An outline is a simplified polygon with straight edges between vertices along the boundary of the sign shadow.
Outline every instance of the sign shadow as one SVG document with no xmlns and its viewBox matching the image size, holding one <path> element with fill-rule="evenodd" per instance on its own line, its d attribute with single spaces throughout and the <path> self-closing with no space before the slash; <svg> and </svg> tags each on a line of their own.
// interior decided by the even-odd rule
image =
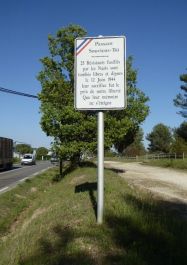
<svg viewBox="0 0 187 265">
<path fill-rule="evenodd" d="M 94 195 L 94 191 L 98 190 L 97 189 L 97 183 L 95 182 L 89 183 L 91 182 L 85 182 L 85 183 L 77 185 L 75 188 L 75 193 L 86 192 L 88 192 L 90 199 L 94 212 L 96 218 L 97 220 L 97 203 L 96 199 Z"/>
</svg>

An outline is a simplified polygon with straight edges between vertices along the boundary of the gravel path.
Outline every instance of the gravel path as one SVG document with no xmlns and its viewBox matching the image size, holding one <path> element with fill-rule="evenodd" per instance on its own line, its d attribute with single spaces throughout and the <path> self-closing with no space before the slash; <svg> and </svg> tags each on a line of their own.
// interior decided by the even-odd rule
<svg viewBox="0 0 187 265">
<path fill-rule="evenodd" d="M 106 167 L 110 167 L 116 169 L 123 170 L 124 172 L 119 174 L 124 178 L 131 184 L 147 190 L 163 198 L 171 201 L 180 202 L 187 205 L 187 172 L 172 169 L 156 167 L 149 166 L 134 162 L 132 163 L 124 163 L 120 162 L 106 161 L 105 164 Z"/>
</svg>

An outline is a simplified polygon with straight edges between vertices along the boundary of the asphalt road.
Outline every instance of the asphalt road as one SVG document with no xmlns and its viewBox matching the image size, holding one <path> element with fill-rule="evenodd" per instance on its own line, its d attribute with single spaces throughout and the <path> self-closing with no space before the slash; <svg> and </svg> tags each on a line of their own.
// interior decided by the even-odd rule
<svg viewBox="0 0 187 265">
<path fill-rule="evenodd" d="M 15 165 L 12 170 L 6 171 L 0 171 L 0 193 L 4 192 L 15 186 L 19 183 L 30 177 L 34 176 L 43 171 L 44 171 L 50 167 L 52 167 L 50 161 L 39 161 L 41 162 L 37 162 L 36 165 L 28 166 Z"/>
</svg>

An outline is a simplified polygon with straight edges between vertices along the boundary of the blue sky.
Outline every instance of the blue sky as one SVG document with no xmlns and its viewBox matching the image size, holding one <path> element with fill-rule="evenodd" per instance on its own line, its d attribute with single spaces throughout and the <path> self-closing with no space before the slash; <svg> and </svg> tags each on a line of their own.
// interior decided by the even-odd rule
<svg viewBox="0 0 187 265">
<path fill-rule="evenodd" d="M 149 96 L 150 115 L 142 125 L 145 135 L 151 131 L 154 125 L 161 122 L 171 127 L 179 126 L 183 119 L 176 113 L 178 109 L 173 105 L 173 99 L 180 90 L 179 74 L 185 73 L 187 66 L 187 33 L 186 20 L 187 0 L 145 0 L 87 1 L 39 0 L 0 0 L 0 86 L 5 88 L 36 95 L 41 89 L 40 84 L 35 78 L 41 69 L 40 58 L 48 55 L 48 47 L 47 38 L 48 34 L 55 34 L 57 30 L 71 23 L 78 24 L 85 28 L 90 36 L 112 36 L 125 35 L 127 40 L 127 55 L 134 56 L 134 66 L 138 71 L 138 87 Z M 13 95 L 0 92 L 0 111 L 1 115 L 0 130 L 0 136 L 9 137 L 17 141 L 31 144 L 34 147 L 44 146 L 49 147 L 51 140 L 42 131 L 39 124 L 40 119 L 39 102 L 35 99 Z"/>
</svg>

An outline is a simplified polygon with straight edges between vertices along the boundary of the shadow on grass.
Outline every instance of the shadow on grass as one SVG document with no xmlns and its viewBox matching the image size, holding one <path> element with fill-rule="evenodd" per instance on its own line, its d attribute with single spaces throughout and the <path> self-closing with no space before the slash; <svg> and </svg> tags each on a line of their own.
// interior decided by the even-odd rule
<svg viewBox="0 0 187 265">
<path fill-rule="evenodd" d="M 89 161 L 83 161 L 78 164 L 73 164 L 70 162 L 67 164 L 65 164 L 63 169 L 62 176 L 61 174 L 57 174 L 53 177 L 52 181 L 54 182 L 58 182 L 62 180 L 65 176 L 73 172 L 76 168 L 81 167 L 85 167 L 96 168 L 96 166 L 93 162 Z"/>
<path fill-rule="evenodd" d="M 80 265 L 91 265 L 95 264 L 93 260 L 89 254 L 86 251 L 74 249 L 74 251 L 72 251 L 71 246 L 70 246 L 72 242 L 77 236 L 71 228 L 71 230 L 67 227 L 63 228 L 59 225 L 56 226 L 52 228 L 51 234 L 52 232 L 55 239 L 53 242 L 50 241 L 46 238 L 42 238 L 38 241 L 38 245 L 39 245 L 38 251 L 35 255 L 28 257 L 25 258 L 20 256 L 19 265 L 31 265 L 29 264 L 38 265 L 46 265 L 44 264 L 53 265 L 75 265 L 73 264 Z"/>
<path fill-rule="evenodd" d="M 91 201 L 94 212 L 96 218 L 97 220 L 97 203 L 96 199 L 94 195 L 94 191 L 98 190 L 97 189 L 97 183 L 95 182 L 91 183 L 87 182 L 76 186 L 75 189 L 75 193 L 83 192 L 87 192 L 89 193 L 90 201 Z"/>
<path fill-rule="evenodd" d="M 187 205 L 185 202 L 179 201 L 174 201 L 164 200 L 158 197 L 157 198 L 156 200 L 152 199 L 150 200 L 154 202 L 155 201 L 154 205 L 153 207 L 153 203 L 145 203 L 144 201 L 140 200 L 139 200 L 135 197 L 127 195 L 125 195 L 124 198 L 126 203 L 133 205 L 136 205 L 137 208 L 142 211 L 145 211 L 150 212 L 148 211 L 154 212 L 154 215 L 160 216 L 161 213 L 165 215 L 169 215 L 169 214 L 173 216 L 186 218 L 187 220 Z"/>
<path fill-rule="evenodd" d="M 187 225 L 186 221 L 175 217 L 172 213 L 168 213 L 166 208 L 164 206 L 164 201 L 154 205 L 148 202 L 131 195 L 129 195 L 124 197 L 125 203 L 133 208 L 132 213 L 127 215 L 126 217 L 118 216 L 114 216 L 113 214 L 109 214 L 106 218 L 106 223 L 111 233 L 112 240 L 117 247 L 117 248 L 121 249 L 124 255 L 118 254 L 115 253 L 107 257 L 109 265 L 112 259 L 117 263 L 113 264 L 142 265 L 185 265 L 187 260 Z"/>
<path fill-rule="evenodd" d="M 65 167 L 64 168 L 62 174 L 57 174 L 53 177 L 52 181 L 54 182 L 58 182 L 62 180 L 67 174 L 69 174 L 74 171 L 77 167 L 77 165 L 71 164 L 70 164 Z"/>
<path fill-rule="evenodd" d="M 19 265 L 45 265 L 43 264 L 53 265 L 113 265 L 186 265 L 187 255 L 187 230 L 186 221 L 177 219 L 171 214 L 166 213 L 162 203 L 154 204 L 132 195 L 127 195 L 122 198 L 122 204 L 126 204 L 132 207 L 132 213 L 128 213 L 120 214 L 120 209 L 117 215 L 112 212 L 105 217 L 105 224 L 99 227 L 87 230 L 86 225 L 84 230 L 77 230 L 70 226 L 63 227 L 59 225 L 54 226 L 50 232 L 51 235 L 50 240 L 44 236 L 38 240 L 38 250 L 31 256 L 26 257 L 22 256 L 19 261 Z M 85 183 L 76 187 L 76 192 L 87 192 L 95 190 L 95 183 Z M 83 244 L 85 237 L 87 242 L 93 240 L 93 237 L 98 237 L 94 244 L 98 246 L 98 251 L 93 257 L 92 250 Z M 107 240 L 111 241 L 109 249 L 104 248 L 101 242 Z"/>
<path fill-rule="evenodd" d="M 112 171 L 116 173 L 124 173 L 127 171 L 125 169 L 121 169 L 109 167 L 106 167 L 104 168 Z"/>
<path fill-rule="evenodd" d="M 79 166 L 81 167 L 85 167 L 96 168 L 97 166 L 94 162 L 90 161 L 83 161 L 81 162 L 80 162 Z"/>
<path fill-rule="evenodd" d="M 105 224 L 92 229 L 88 232 L 86 224 L 82 232 L 76 230 L 71 226 L 62 227 L 61 225 L 54 226 L 50 232 L 52 236 L 50 240 L 46 237 L 42 237 L 38 242 L 39 248 L 31 257 L 20 257 L 19 265 L 42 265 L 46 264 L 51 265 L 96 265 L 100 264 L 105 265 L 186 265 L 187 257 L 187 225 L 186 221 L 175 217 L 175 213 L 167 210 L 177 207 L 185 207 L 187 206 L 179 203 L 160 201 L 156 202 L 131 194 L 126 194 L 125 196 L 119 197 L 114 201 L 115 207 L 109 209 L 115 209 L 105 215 Z M 88 192 L 96 216 L 97 205 L 94 191 L 97 190 L 97 183 L 93 182 L 86 182 L 75 187 L 75 193 L 84 192 Z M 98 251 L 93 258 L 91 251 L 87 246 L 82 244 L 81 238 L 86 238 L 86 241 L 95 238 L 94 244 L 98 246 Z M 111 248 L 108 250 L 100 243 L 108 240 Z M 76 246 L 72 245 L 75 240 L 77 242 Z M 129 210 L 124 210 L 126 205 Z"/>
</svg>

